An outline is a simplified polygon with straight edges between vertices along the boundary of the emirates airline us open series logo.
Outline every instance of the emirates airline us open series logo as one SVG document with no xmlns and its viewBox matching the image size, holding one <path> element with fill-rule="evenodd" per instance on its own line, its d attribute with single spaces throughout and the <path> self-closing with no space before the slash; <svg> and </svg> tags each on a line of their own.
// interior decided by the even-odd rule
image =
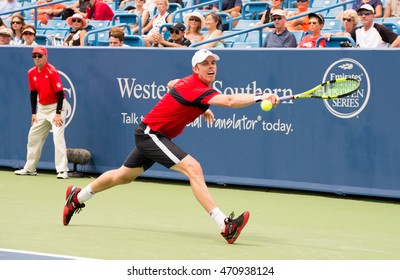
<svg viewBox="0 0 400 280">
<path fill-rule="evenodd" d="M 60 75 L 60 77 L 62 81 L 64 91 L 66 95 L 66 99 L 63 101 L 66 102 L 66 122 L 65 127 L 67 127 L 72 120 L 75 112 L 76 106 L 76 94 L 74 86 L 71 80 L 64 72 L 60 71 L 58 71 Z"/>
<path fill-rule="evenodd" d="M 364 67 L 356 60 L 348 58 L 344 58 L 335 62 L 327 69 L 323 78 L 323 82 L 339 78 L 344 78 L 344 77 L 356 79 L 360 81 L 360 87 L 358 91 L 347 97 L 333 100 L 324 100 L 326 108 L 334 115 L 340 118 L 351 118 L 355 117 L 361 113 L 367 105 L 370 95 L 370 79 L 368 74 Z"/>
</svg>

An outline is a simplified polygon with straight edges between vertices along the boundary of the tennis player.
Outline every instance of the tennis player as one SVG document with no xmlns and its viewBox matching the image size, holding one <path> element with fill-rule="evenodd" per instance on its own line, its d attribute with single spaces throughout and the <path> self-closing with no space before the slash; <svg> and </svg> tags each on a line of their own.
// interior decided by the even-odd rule
<svg viewBox="0 0 400 280">
<path fill-rule="evenodd" d="M 175 144 L 171 140 L 179 135 L 187 125 L 202 115 L 208 123 L 214 122 L 214 113 L 208 108 L 212 105 L 234 108 L 238 108 L 248 106 L 268 98 L 276 106 L 279 102 L 279 97 L 275 94 L 241 94 L 227 95 L 221 94 L 211 87 L 216 77 L 218 56 L 207 49 L 201 49 L 195 53 L 192 59 L 192 75 L 176 80 L 170 81 L 168 85 L 169 91 L 144 118 L 142 122 L 135 128 L 135 140 L 136 146 L 127 157 L 123 165 L 118 169 L 107 171 L 83 189 L 73 186 L 69 186 L 66 191 L 66 202 L 63 212 L 63 225 L 68 225 L 74 213 L 85 207 L 84 203 L 95 194 L 108 189 L 117 185 L 130 183 L 156 162 L 170 169 L 180 172 L 188 177 L 194 195 L 199 202 L 216 223 L 223 237 L 231 244 L 236 240 L 249 219 L 250 214 L 247 210 L 235 219 L 233 214 L 228 217 L 218 208 L 207 187 L 200 164 L 191 156 Z"/>
</svg>

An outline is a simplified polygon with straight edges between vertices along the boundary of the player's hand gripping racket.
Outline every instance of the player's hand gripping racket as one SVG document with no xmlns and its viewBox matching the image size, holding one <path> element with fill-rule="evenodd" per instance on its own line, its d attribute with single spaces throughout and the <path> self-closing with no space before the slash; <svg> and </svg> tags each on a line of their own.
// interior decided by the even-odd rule
<svg viewBox="0 0 400 280">
<path fill-rule="evenodd" d="M 345 97 L 352 94 L 358 90 L 360 86 L 360 82 L 358 80 L 350 78 L 340 78 L 325 82 L 307 91 L 294 95 L 280 97 L 280 101 L 290 100 L 300 98 L 308 98 L 329 99 L 333 99 Z"/>
</svg>

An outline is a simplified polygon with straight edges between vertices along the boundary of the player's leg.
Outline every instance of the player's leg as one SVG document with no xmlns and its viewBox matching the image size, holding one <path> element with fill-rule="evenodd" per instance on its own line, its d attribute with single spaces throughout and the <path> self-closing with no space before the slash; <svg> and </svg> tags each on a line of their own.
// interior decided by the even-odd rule
<svg viewBox="0 0 400 280">
<path fill-rule="evenodd" d="M 128 156 L 124 163 L 124 165 L 117 169 L 111 170 L 104 173 L 84 188 L 82 189 L 75 186 L 69 186 L 66 191 L 66 203 L 63 212 L 63 221 L 64 225 L 68 225 L 74 213 L 85 206 L 84 202 L 90 199 L 95 194 L 118 185 L 130 183 L 143 173 L 145 169 L 151 166 L 154 162 L 146 157 L 135 148 Z"/>
<path fill-rule="evenodd" d="M 188 155 L 171 168 L 186 175 L 189 179 L 192 190 L 196 198 L 217 224 L 221 231 L 221 235 L 230 243 L 233 243 L 239 236 L 241 231 L 248 221 L 250 215 L 248 211 L 241 214 L 238 218 L 234 219 L 234 215 L 233 213 L 227 218 L 217 206 L 206 184 L 201 166 L 194 158 Z"/>
</svg>

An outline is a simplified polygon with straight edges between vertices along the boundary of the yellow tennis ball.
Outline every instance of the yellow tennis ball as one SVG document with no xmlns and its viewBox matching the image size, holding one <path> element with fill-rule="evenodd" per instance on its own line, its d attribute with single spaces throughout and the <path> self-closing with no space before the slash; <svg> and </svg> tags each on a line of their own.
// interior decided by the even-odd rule
<svg viewBox="0 0 400 280">
<path fill-rule="evenodd" d="M 263 100 L 260 105 L 262 109 L 262 110 L 267 111 L 271 110 L 271 109 L 273 106 L 272 102 L 269 100 Z"/>
</svg>

